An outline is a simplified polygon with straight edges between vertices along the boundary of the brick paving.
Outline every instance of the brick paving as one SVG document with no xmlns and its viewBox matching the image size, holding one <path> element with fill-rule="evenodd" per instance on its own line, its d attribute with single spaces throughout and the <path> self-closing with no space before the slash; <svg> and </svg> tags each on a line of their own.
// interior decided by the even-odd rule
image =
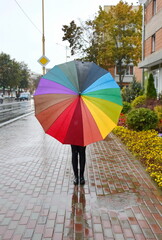
<svg viewBox="0 0 162 240">
<path fill-rule="evenodd" d="M 71 148 L 67 145 L 63 145 L 54 139 L 44 133 L 34 116 L 30 115 L 10 124 L 0 128 L 0 240 L 6 240 L 10 239 L 15 240 L 83 240 L 162 240 L 162 204 L 161 206 L 162 195 L 155 185 L 150 179 L 138 160 L 133 157 L 113 134 L 110 134 L 106 140 L 87 146 L 86 154 L 87 158 L 85 174 L 86 182 L 85 186 L 74 187 L 73 182 L 73 174 L 71 164 Z"/>
</svg>

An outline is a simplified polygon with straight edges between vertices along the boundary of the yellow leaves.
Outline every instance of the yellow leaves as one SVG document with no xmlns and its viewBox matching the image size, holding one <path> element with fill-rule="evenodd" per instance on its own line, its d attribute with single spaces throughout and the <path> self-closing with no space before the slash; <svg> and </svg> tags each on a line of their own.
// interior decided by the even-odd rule
<svg viewBox="0 0 162 240">
<path fill-rule="evenodd" d="M 125 2 L 121 1 L 114 6 L 106 6 L 104 11 L 101 7 L 98 13 L 93 22 L 93 29 L 97 38 L 98 43 L 98 49 L 97 60 L 103 67 L 107 67 L 107 62 L 109 66 L 114 66 L 114 64 L 120 60 L 124 62 L 131 59 L 132 62 L 136 64 L 139 61 L 141 53 L 142 24 L 142 9 L 139 5 L 139 9 L 132 6 Z"/>
<path fill-rule="evenodd" d="M 155 181 L 158 185 L 160 187 L 162 187 L 162 137 L 159 137 L 157 132 L 155 130 L 143 131 L 140 132 L 132 131 L 126 128 L 119 126 L 117 126 L 113 131 L 122 141 L 134 155 L 140 159 L 145 165 L 147 167 L 146 170 Z"/>
</svg>

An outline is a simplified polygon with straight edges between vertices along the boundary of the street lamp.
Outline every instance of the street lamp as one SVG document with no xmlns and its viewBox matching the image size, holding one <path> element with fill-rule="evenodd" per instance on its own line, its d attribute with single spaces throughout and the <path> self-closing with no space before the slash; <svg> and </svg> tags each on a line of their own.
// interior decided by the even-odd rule
<svg viewBox="0 0 162 240">
<path fill-rule="evenodd" d="M 67 46 L 62 45 L 58 43 L 56 43 L 56 44 L 61 46 L 65 48 L 66 52 L 66 61 L 67 63 L 67 58 L 69 58 L 71 57 L 67 55 L 67 52 L 69 47 Z"/>
</svg>

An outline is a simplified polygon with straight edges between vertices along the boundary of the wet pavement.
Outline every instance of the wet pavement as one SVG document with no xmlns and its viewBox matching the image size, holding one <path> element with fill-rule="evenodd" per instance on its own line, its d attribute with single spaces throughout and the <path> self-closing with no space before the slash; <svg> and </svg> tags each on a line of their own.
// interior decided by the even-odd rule
<svg viewBox="0 0 162 240">
<path fill-rule="evenodd" d="M 79 186 L 74 187 L 73 182 L 73 175 L 71 163 L 71 149 L 69 145 L 63 145 L 56 140 L 44 133 L 41 127 L 33 115 L 29 115 L 14 122 L 0 128 L 0 240 L 6 240 L 10 239 L 15 240 L 83 240 L 162 240 L 162 204 L 161 206 L 162 195 L 145 171 L 138 160 L 133 157 L 113 134 L 110 134 L 106 141 L 103 141 L 87 146 L 86 154 L 87 160 L 85 174 L 86 183 L 84 187 Z"/>
<path fill-rule="evenodd" d="M 33 99 L 32 99 L 28 101 L 17 101 L 11 100 L 11 102 L 6 102 L 7 101 L 5 98 L 5 102 L 3 104 L 0 104 L 0 126 L 1 124 L 2 123 L 8 121 L 12 119 L 14 119 L 19 116 L 29 113 L 34 111 L 34 103 Z"/>
</svg>

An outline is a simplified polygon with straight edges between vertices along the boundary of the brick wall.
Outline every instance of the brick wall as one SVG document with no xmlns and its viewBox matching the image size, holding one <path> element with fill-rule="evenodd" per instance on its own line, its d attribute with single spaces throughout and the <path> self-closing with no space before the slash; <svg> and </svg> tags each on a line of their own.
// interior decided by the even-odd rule
<svg viewBox="0 0 162 240">
<path fill-rule="evenodd" d="M 157 12 L 159 12 L 162 8 L 162 0 L 157 0 Z"/>
<path fill-rule="evenodd" d="M 161 49 L 162 49 L 162 27 L 160 30 L 156 32 L 156 46 L 155 44 L 156 51 L 157 51 Z"/>
<path fill-rule="evenodd" d="M 148 38 L 145 42 L 144 53 L 145 58 L 146 57 L 151 54 L 151 38 L 152 37 Z"/>
<path fill-rule="evenodd" d="M 158 50 L 162 49 L 162 28 L 157 31 L 155 37 L 156 35 L 155 42 L 155 51 L 160 51 Z M 144 56 L 146 57 L 152 53 L 152 39 L 150 36 L 145 42 L 144 52 Z"/>
<path fill-rule="evenodd" d="M 153 5 L 152 1 L 150 2 L 149 3 L 145 10 L 145 24 L 147 24 L 150 20 L 152 17 Z"/>
<path fill-rule="evenodd" d="M 110 72 L 113 77 L 115 77 L 115 67 L 110 67 L 112 68 L 108 68 L 109 73 Z"/>
<path fill-rule="evenodd" d="M 153 0 L 149 0 L 145 10 L 145 26 L 146 24 L 145 33 L 145 40 L 146 38 L 144 45 L 144 56 L 146 57 L 152 53 L 152 35 L 155 34 L 155 51 L 160 51 L 158 50 L 162 49 L 162 27 L 161 23 L 162 13 L 161 15 L 162 9 L 162 0 L 156 0 L 156 3 L 157 11 L 155 16 L 153 16 Z"/>
<path fill-rule="evenodd" d="M 142 69 L 141 69 L 136 66 L 134 68 L 134 74 L 136 78 L 137 81 L 140 82 L 142 81 Z"/>
<path fill-rule="evenodd" d="M 153 0 L 151 0 L 148 4 L 145 11 L 145 24 L 146 24 L 150 21 L 153 16 Z M 161 9 L 162 11 L 162 0 L 156 0 L 157 12 L 158 13 Z"/>
</svg>

